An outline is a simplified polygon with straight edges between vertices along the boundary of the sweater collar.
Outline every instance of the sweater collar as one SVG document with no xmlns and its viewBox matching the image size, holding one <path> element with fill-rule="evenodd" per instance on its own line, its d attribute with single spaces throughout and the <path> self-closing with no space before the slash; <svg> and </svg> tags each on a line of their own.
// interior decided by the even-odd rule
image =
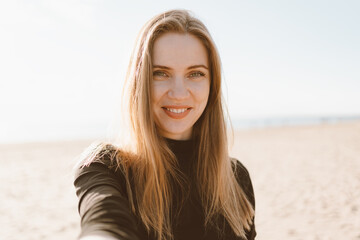
<svg viewBox="0 0 360 240">
<path fill-rule="evenodd" d="M 196 143 L 194 139 L 184 140 L 177 140 L 165 138 L 166 142 L 167 142 L 170 149 L 175 155 L 177 159 L 179 165 L 182 170 L 189 169 L 194 162 L 196 158 Z"/>
</svg>

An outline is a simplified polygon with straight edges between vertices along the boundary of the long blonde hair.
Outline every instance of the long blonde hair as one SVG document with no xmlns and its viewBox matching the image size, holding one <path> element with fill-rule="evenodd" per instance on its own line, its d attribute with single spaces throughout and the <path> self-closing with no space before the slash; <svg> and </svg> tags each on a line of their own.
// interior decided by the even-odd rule
<svg viewBox="0 0 360 240">
<path fill-rule="evenodd" d="M 217 216 L 224 216 L 236 235 L 245 237 L 245 229 L 249 229 L 254 215 L 253 208 L 237 181 L 232 167 L 233 161 L 228 154 L 228 147 L 221 92 L 221 65 L 218 53 L 214 43 L 207 29 L 202 22 L 192 16 L 185 10 L 173 10 L 157 15 L 144 25 L 140 33 L 129 65 L 124 96 L 127 101 L 127 111 L 130 124 L 131 148 L 118 148 L 114 158 L 116 165 L 124 171 L 127 181 L 129 201 L 133 211 L 140 218 L 148 231 L 154 231 L 159 240 L 173 238 L 171 226 L 170 212 L 172 201 L 172 190 L 170 182 L 181 185 L 184 180 L 179 172 L 177 166 L 176 158 L 167 145 L 165 139 L 158 134 L 152 111 L 151 98 L 152 62 L 152 54 L 154 41 L 161 35 L 168 32 L 191 34 L 201 40 L 207 51 L 209 60 L 210 79 L 210 91 L 207 105 L 202 115 L 194 125 L 192 136 L 197 144 L 198 155 L 195 179 L 205 214 L 205 224 L 214 223 Z"/>
</svg>

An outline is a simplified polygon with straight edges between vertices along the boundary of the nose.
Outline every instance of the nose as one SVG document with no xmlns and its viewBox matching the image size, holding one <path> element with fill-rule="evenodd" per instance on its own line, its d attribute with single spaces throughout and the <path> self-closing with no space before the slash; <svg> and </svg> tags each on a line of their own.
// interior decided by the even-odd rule
<svg viewBox="0 0 360 240">
<path fill-rule="evenodd" d="M 190 93 L 186 85 L 186 79 L 182 77 L 175 77 L 172 79 L 172 83 L 170 89 L 168 93 L 169 97 L 175 100 L 183 100 L 189 97 L 190 95 Z"/>
</svg>

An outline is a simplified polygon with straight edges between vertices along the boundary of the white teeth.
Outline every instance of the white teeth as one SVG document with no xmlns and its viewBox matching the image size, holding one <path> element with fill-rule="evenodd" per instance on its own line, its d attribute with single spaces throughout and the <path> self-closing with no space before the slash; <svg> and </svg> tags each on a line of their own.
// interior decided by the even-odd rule
<svg viewBox="0 0 360 240">
<path fill-rule="evenodd" d="M 168 111 L 175 113 L 182 113 L 186 111 L 188 109 L 186 108 L 180 109 L 166 108 Z"/>
</svg>

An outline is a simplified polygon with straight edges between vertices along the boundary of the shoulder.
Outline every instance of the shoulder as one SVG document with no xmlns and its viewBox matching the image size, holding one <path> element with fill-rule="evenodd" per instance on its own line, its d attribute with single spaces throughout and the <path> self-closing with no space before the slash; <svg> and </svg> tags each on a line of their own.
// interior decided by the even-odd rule
<svg viewBox="0 0 360 240">
<path fill-rule="evenodd" d="M 113 160 L 117 151 L 115 146 L 109 143 L 101 142 L 94 142 L 89 146 L 85 149 L 83 151 L 78 158 L 78 160 L 75 166 L 74 167 L 75 169 L 82 168 L 86 166 L 88 166 L 93 163 L 101 163 L 110 167 Z"/>
<path fill-rule="evenodd" d="M 75 172 L 75 176 L 79 171 L 81 172 L 83 168 L 88 168 L 92 166 L 102 166 L 114 172 L 123 172 L 126 167 L 127 169 L 129 164 L 136 158 L 135 155 L 123 150 L 117 146 L 113 144 L 104 142 L 94 142 L 82 152 L 78 158 L 76 163 L 73 169 Z"/>
<path fill-rule="evenodd" d="M 109 143 L 95 142 L 85 149 L 78 159 L 78 161 L 74 167 L 74 172 L 73 173 L 75 180 L 76 180 L 83 176 L 87 176 L 89 177 L 101 174 L 104 176 L 108 176 L 113 178 L 122 179 L 124 178 L 123 169 L 120 164 L 121 160 L 120 153 L 121 151 L 115 146 Z"/>
<path fill-rule="evenodd" d="M 121 159 L 118 155 L 120 150 L 114 145 L 106 143 L 94 143 L 85 149 L 74 168 L 73 176 L 74 178 L 74 183 L 78 196 L 81 197 L 87 192 L 96 187 L 105 188 L 111 187 L 117 189 L 120 193 L 126 194 L 126 176 L 124 169 L 120 163 Z"/>
<path fill-rule="evenodd" d="M 251 180 L 249 172 L 245 166 L 237 159 L 235 158 L 231 158 L 232 165 L 233 171 L 238 181 L 240 181 L 243 183 L 247 183 L 251 182 Z"/>
<path fill-rule="evenodd" d="M 249 172 L 245 166 L 237 159 L 233 158 L 231 158 L 232 165 L 234 174 L 236 178 L 236 179 L 244 192 L 252 204 L 254 206 L 255 206 L 255 202 L 253 186 Z"/>
</svg>

